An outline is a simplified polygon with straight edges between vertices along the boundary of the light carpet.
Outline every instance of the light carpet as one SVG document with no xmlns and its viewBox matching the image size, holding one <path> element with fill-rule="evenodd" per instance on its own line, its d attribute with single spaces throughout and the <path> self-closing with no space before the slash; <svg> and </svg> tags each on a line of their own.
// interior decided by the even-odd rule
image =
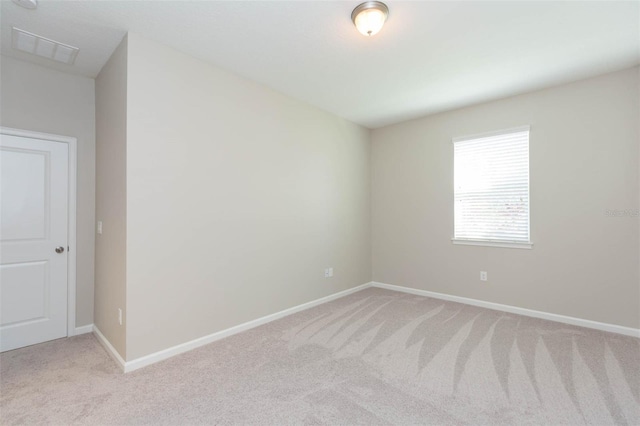
<svg viewBox="0 0 640 426">
<path fill-rule="evenodd" d="M 638 339 L 429 298 L 370 288 L 211 344 L 132 373 L 122 374 L 92 335 L 76 336 L 5 353 L 0 356 L 0 417 L 2 424 L 245 424 L 278 425 L 291 424 L 504 424 L 640 424 L 640 343 Z"/>
</svg>

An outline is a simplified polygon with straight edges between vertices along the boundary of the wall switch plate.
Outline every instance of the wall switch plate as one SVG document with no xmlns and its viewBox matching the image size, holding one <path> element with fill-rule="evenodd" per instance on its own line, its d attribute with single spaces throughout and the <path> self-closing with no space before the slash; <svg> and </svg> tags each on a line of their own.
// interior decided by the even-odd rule
<svg viewBox="0 0 640 426">
<path fill-rule="evenodd" d="M 485 271 L 480 271 L 480 280 L 483 281 L 487 281 L 488 277 L 487 272 Z"/>
<path fill-rule="evenodd" d="M 327 278 L 333 277 L 333 268 L 331 267 L 327 268 L 325 268 L 324 273 L 324 277 Z"/>
<path fill-rule="evenodd" d="M 102 221 L 97 221 L 97 234 L 101 235 L 103 230 L 103 225 Z"/>
</svg>

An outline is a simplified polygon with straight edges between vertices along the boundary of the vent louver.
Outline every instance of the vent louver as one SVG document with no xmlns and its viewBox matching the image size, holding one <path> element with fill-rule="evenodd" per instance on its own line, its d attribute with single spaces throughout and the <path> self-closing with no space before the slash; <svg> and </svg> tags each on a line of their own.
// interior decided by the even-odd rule
<svg viewBox="0 0 640 426">
<path fill-rule="evenodd" d="M 65 44 L 13 27 L 12 30 L 12 47 L 17 50 L 21 51 L 51 60 L 69 65 L 73 64 L 79 51 L 79 48 Z"/>
</svg>

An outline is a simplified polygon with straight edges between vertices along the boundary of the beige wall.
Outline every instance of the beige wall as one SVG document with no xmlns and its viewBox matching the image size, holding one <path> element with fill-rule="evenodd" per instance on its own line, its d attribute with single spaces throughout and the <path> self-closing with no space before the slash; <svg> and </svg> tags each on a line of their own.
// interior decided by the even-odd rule
<svg viewBox="0 0 640 426">
<path fill-rule="evenodd" d="M 370 131 L 164 46 L 129 34 L 127 169 L 127 354 L 129 360 L 370 281 Z M 334 278 L 324 279 L 323 269 L 334 266 Z"/>
<path fill-rule="evenodd" d="M 96 78 L 96 202 L 96 219 L 103 222 L 103 233 L 96 236 L 95 324 L 124 359 L 126 355 L 126 315 L 122 326 L 118 321 L 118 307 L 126 314 L 126 188 L 126 168 L 127 60 L 127 44 L 125 38 Z"/>
<path fill-rule="evenodd" d="M 606 217 L 605 210 L 639 209 L 639 80 L 636 68 L 550 89 L 436 115 L 376 130 L 372 134 L 372 210 L 373 280 L 383 282 L 637 328 L 640 324 L 639 241 L 639 217 Z M 531 124 L 530 149 L 531 196 L 531 234 L 534 248 L 530 250 L 453 245 L 451 241 L 453 226 L 453 162 L 452 137 Z M 479 270 L 488 271 L 489 283 L 479 282 Z"/>
<path fill-rule="evenodd" d="M 95 114 L 94 79 L 71 75 L 8 57 L 2 56 L 0 60 L 0 125 L 13 128 L 76 137 L 77 141 L 77 216 L 76 327 L 92 324 L 93 320 L 94 278 L 94 223 L 95 201 Z"/>
</svg>

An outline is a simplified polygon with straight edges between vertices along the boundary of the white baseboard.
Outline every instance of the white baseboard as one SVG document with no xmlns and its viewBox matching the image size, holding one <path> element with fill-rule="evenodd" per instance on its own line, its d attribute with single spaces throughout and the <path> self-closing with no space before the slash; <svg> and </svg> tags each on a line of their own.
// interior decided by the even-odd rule
<svg viewBox="0 0 640 426">
<path fill-rule="evenodd" d="M 76 327 L 73 335 L 79 335 L 83 334 L 92 333 L 94 329 L 94 325 L 93 324 L 89 324 L 84 326 Z"/>
<path fill-rule="evenodd" d="M 563 323 L 604 331 L 640 338 L 640 329 L 605 323 L 584 319 L 539 311 L 474 299 L 423 290 L 376 282 L 372 282 L 371 286 L 384 289 L 412 294 L 471 305 L 506 312 Z"/>
<path fill-rule="evenodd" d="M 351 294 L 371 286 L 371 282 L 343 291 L 275 313 L 248 322 L 193 340 L 129 361 L 124 361 L 99 331 L 95 329 L 98 338 L 112 356 L 122 367 L 125 372 L 129 372 L 158 362 L 222 339 L 284 317 L 319 305 Z"/>
<path fill-rule="evenodd" d="M 94 334 L 110 356 L 120 367 L 126 373 L 126 363 L 125 361 L 118 352 L 111 344 L 107 339 L 100 331 L 97 326 L 94 325 L 93 330 Z"/>
<path fill-rule="evenodd" d="M 116 361 L 125 373 L 136 370 L 233 335 L 259 326 L 284 317 L 328 302 L 348 295 L 370 287 L 374 287 L 455 302 L 537 318 L 636 337 L 640 337 L 640 329 L 621 326 L 523 308 L 457 296 L 377 282 L 371 282 L 343 291 L 272 314 L 223 330 L 129 361 L 125 361 L 96 326 L 92 326 L 93 332 L 112 358 Z M 91 326 L 85 326 L 78 328 L 84 330 Z"/>
</svg>

